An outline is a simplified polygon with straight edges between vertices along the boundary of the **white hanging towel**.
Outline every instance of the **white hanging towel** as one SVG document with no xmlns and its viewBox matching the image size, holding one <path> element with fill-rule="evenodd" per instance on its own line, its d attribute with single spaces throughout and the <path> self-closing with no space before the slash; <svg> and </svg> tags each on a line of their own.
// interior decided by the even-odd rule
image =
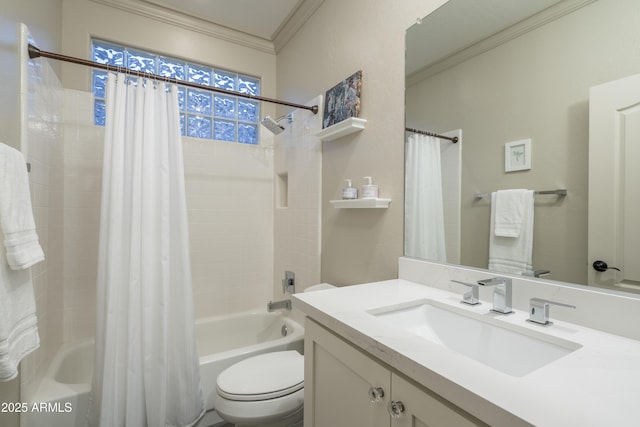
<svg viewBox="0 0 640 427">
<path fill-rule="evenodd" d="M 2 179 L 0 183 L 0 219 L 4 236 L 4 245 L 6 249 L 6 256 L 9 266 L 16 271 L 28 268 L 44 259 L 44 254 L 39 244 L 33 216 L 26 163 L 22 153 L 15 149 L 4 144 L 0 143 L 0 172 Z"/>
<path fill-rule="evenodd" d="M 531 196 L 531 190 L 515 189 L 513 190 L 501 190 L 496 192 L 495 201 L 495 236 L 510 237 L 519 237 L 525 216 L 525 209 L 528 208 L 528 201 Z"/>
<path fill-rule="evenodd" d="M 9 381 L 17 376 L 19 362 L 27 355 L 39 346 L 35 300 L 29 267 L 44 259 L 44 254 L 38 242 L 33 215 L 25 160 L 20 152 L 0 142 L 0 222 L 4 244 L 0 246 L 0 381 Z"/>
<path fill-rule="evenodd" d="M 491 213 L 490 222 L 489 261 L 488 269 L 495 271 L 514 274 L 521 274 L 532 269 L 533 230 L 534 218 L 534 190 L 504 190 L 492 193 Z M 497 193 L 509 193 L 502 195 Z M 499 200 L 503 201 L 500 205 Z"/>
</svg>

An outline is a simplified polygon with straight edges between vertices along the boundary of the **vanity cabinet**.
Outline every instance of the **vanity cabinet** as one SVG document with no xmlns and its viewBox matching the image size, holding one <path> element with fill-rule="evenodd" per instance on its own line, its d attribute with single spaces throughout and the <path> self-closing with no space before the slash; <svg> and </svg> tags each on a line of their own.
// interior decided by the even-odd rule
<svg viewBox="0 0 640 427">
<path fill-rule="evenodd" d="M 391 427 L 428 426 L 433 427 L 482 426 L 486 425 L 431 391 L 421 387 L 355 347 L 307 317 L 305 324 L 305 386 L 304 423 L 306 427 Z"/>
</svg>

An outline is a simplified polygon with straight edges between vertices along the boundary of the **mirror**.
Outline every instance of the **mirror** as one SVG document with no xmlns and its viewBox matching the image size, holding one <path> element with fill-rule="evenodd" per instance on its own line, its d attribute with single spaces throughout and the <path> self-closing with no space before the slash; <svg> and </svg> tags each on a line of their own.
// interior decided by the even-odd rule
<svg viewBox="0 0 640 427">
<path fill-rule="evenodd" d="M 588 205 L 589 91 L 591 87 L 640 72 L 640 51 L 637 47 L 640 37 L 640 4 L 635 0 L 451 0 L 408 29 L 406 36 L 406 127 L 441 133 L 461 129 L 460 199 L 449 200 L 455 192 L 443 191 L 444 205 L 459 206 L 459 264 L 487 269 L 489 254 L 490 197 L 476 198 L 475 193 L 490 193 L 497 190 L 524 188 L 535 190 L 567 189 L 567 195 L 536 195 L 534 199 L 533 270 L 551 270 L 544 278 L 586 285 L 590 262 L 587 255 Z M 530 139 L 530 169 L 505 172 L 505 144 Z"/>
</svg>

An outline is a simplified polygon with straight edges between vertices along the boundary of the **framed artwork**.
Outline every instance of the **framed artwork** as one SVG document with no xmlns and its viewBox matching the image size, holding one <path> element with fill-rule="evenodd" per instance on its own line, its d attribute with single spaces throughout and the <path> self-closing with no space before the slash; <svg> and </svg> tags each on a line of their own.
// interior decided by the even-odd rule
<svg viewBox="0 0 640 427">
<path fill-rule="evenodd" d="M 531 139 L 526 139 L 517 141 L 511 142 L 505 144 L 505 172 L 511 172 L 531 169 Z"/>
<path fill-rule="evenodd" d="M 327 91 L 325 95 L 323 122 L 323 129 L 350 118 L 359 116 L 360 108 L 360 97 L 362 81 L 362 71 L 360 70 Z"/>
</svg>

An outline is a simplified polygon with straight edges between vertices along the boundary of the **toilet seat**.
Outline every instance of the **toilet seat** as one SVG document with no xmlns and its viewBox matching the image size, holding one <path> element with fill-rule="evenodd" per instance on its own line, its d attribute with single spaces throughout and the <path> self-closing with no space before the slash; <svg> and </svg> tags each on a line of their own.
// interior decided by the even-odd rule
<svg viewBox="0 0 640 427">
<path fill-rule="evenodd" d="M 236 401 L 261 401 L 274 399 L 294 393 L 302 389 L 304 385 L 304 357 L 294 350 L 261 354 L 241 361 L 223 371 L 217 378 L 217 391 L 220 396 L 226 399 Z"/>
</svg>

